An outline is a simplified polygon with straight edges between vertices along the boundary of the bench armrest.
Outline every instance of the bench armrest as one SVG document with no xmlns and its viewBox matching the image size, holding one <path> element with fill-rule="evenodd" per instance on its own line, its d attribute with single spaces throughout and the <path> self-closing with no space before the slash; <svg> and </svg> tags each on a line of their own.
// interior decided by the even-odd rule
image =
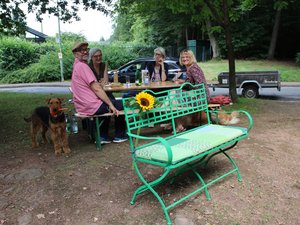
<svg viewBox="0 0 300 225">
<path fill-rule="evenodd" d="M 161 137 L 148 137 L 134 134 L 130 133 L 128 133 L 129 136 L 135 138 L 145 140 L 154 140 L 154 144 L 155 143 L 161 142 L 164 146 L 166 150 L 168 157 L 168 163 L 171 163 L 172 161 L 173 156 L 172 152 L 171 147 L 166 139 Z M 143 147 L 145 147 L 149 145 L 153 144 L 153 142 L 148 144 L 143 145 Z M 133 150 L 134 151 L 136 150 L 136 146 L 135 146 Z"/>
<path fill-rule="evenodd" d="M 252 129 L 253 125 L 253 120 L 251 116 L 247 111 L 241 110 L 234 110 L 237 112 L 242 113 L 246 115 L 248 119 L 248 126 L 247 130 L 248 132 Z"/>
</svg>

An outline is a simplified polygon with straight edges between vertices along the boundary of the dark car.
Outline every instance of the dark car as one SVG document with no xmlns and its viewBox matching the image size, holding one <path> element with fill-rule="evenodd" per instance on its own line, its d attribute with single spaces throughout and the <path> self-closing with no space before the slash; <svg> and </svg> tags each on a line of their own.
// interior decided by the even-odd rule
<svg viewBox="0 0 300 225">
<path fill-rule="evenodd" d="M 154 59 L 150 57 L 148 58 L 139 58 L 135 60 L 129 62 L 119 68 L 118 71 L 119 76 L 118 78 L 119 82 L 123 83 L 127 82 L 125 80 L 125 76 L 129 75 L 130 79 L 130 82 L 133 83 L 135 82 L 135 75 L 136 69 L 138 64 L 141 65 L 141 70 L 144 70 L 149 62 L 153 62 L 155 60 Z M 180 66 L 178 61 L 175 59 L 171 58 L 167 58 L 164 62 L 168 64 L 169 69 L 168 70 L 168 75 L 167 80 L 172 80 L 172 79 L 175 75 L 178 72 L 182 72 L 181 79 L 185 79 L 185 68 Z M 113 83 L 113 79 L 114 71 L 110 71 L 108 73 L 109 81 Z"/>
</svg>

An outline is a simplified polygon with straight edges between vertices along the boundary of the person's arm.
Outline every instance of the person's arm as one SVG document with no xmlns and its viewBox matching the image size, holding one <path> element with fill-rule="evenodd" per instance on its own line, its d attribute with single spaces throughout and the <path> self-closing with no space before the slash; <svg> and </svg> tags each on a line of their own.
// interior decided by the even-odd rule
<svg viewBox="0 0 300 225">
<path fill-rule="evenodd" d="M 167 75 L 166 70 L 168 70 L 168 66 L 166 65 L 165 67 L 164 61 L 161 61 L 160 63 L 162 72 L 161 73 L 161 81 L 166 81 L 167 79 Z"/>
<path fill-rule="evenodd" d="M 105 67 L 103 77 L 105 84 L 107 84 L 109 80 L 108 77 L 108 63 L 105 63 Z"/>
<path fill-rule="evenodd" d="M 102 88 L 100 84 L 97 82 L 92 82 L 90 86 L 91 86 L 91 88 L 98 97 L 109 106 L 109 108 L 114 115 L 118 116 L 118 112 L 119 112 L 114 106 L 110 100 L 106 93 Z"/>
<path fill-rule="evenodd" d="M 204 74 L 202 70 L 198 65 L 197 67 L 192 67 L 191 69 L 191 73 L 194 81 L 194 85 L 195 84 L 205 83 L 206 85 L 206 80 Z"/>
</svg>

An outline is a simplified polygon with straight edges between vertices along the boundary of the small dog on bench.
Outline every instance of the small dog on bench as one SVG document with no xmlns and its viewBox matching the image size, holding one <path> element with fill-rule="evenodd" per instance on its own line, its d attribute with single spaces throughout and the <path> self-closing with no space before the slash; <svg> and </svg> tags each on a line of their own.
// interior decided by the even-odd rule
<svg viewBox="0 0 300 225">
<path fill-rule="evenodd" d="M 27 122 L 31 122 L 31 133 L 32 147 L 34 148 L 38 147 L 37 136 L 40 130 L 41 132 L 44 143 L 48 143 L 46 136 L 46 133 L 50 128 L 51 132 L 51 138 L 54 145 L 55 155 L 58 156 L 62 153 L 62 149 L 65 154 L 69 154 L 71 151 L 69 147 L 68 141 L 68 137 L 66 133 L 66 126 L 65 115 L 63 111 L 67 109 L 63 108 L 62 107 L 63 98 L 49 98 L 47 101 L 48 106 L 43 106 L 35 108 L 32 114 L 29 118 L 23 118 Z"/>
</svg>

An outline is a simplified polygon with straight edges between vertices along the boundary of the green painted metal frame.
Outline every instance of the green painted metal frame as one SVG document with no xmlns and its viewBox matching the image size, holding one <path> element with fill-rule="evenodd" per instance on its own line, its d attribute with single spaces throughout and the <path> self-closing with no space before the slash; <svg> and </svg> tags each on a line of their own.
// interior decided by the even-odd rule
<svg viewBox="0 0 300 225">
<path fill-rule="evenodd" d="M 100 151 L 101 149 L 101 137 L 100 135 L 101 131 L 100 129 L 104 121 L 104 117 L 94 116 L 85 116 L 87 117 L 82 117 L 89 120 L 89 124 L 88 122 L 87 127 L 88 134 L 91 140 L 93 140 L 93 135 L 95 139 L 96 149 L 96 150 Z M 94 130 L 93 124 L 93 120 L 95 123 L 95 128 Z"/>
<path fill-rule="evenodd" d="M 172 164 L 172 152 L 167 140 L 181 135 L 182 133 L 177 134 L 176 129 L 175 118 L 188 115 L 196 112 L 205 111 L 208 118 L 208 124 L 211 124 L 205 92 L 205 88 L 203 84 L 197 85 L 193 85 L 186 83 L 179 88 L 155 93 L 150 90 L 145 90 L 156 97 L 162 103 L 160 108 L 155 108 L 146 112 L 141 113 L 137 113 L 136 109 L 127 107 L 126 102 L 128 98 L 123 99 L 125 117 L 128 131 L 130 146 L 134 167 L 138 176 L 143 183 L 134 193 L 130 203 L 134 204 L 136 196 L 149 190 L 157 199 L 163 210 L 168 224 L 172 224 L 168 211 L 178 204 L 203 190 L 208 200 L 212 199 L 207 189 L 209 186 L 218 181 L 233 173 L 237 173 L 238 180 L 242 181 L 241 175 L 235 161 L 225 152 L 237 145 L 238 141 L 248 136 L 248 133 L 252 127 L 252 118 L 248 112 L 239 110 L 239 112 L 244 113 L 248 118 L 248 124 L 247 133 L 200 154 Z M 154 189 L 154 187 L 164 182 L 171 180 L 170 183 L 174 182 L 175 178 L 187 170 L 192 170 L 200 182 L 201 186 L 195 190 L 169 205 L 165 205 L 164 201 Z M 205 167 L 211 159 L 219 154 L 223 154 L 229 161 L 232 165 L 233 169 L 214 179 L 207 183 L 203 179 L 196 169 L 200 165 Z M 172 123 L 173 135 L 163 138 L 159 136 L 155 137 L 149 137 L 134 133 L 139 129 L 146 127 L 150 124 L 155 124 L 165 122 L 171 120 Z M 164 145 L 168 156 L 168 162 L 161 162 L 143 158 L 138 158 L 135 153 L 141 149 L 160 142 Z M 165 168 L 164 171 L 156 180 L 150 181 L 146 180 L 139 168 L 140 163 L 146 163 Z M 145 143 L 135 146 L 135 138 L 150 141 L 149 143 Z M 186 91 L 182 91 L 185 85 L 191 86 L 192 90 Z M 174 174 L 169 174 L 173 169 L 177 169 Z M 190 132 L 197 128 L 183 132 L 184 133 Z"/>
</svg>

